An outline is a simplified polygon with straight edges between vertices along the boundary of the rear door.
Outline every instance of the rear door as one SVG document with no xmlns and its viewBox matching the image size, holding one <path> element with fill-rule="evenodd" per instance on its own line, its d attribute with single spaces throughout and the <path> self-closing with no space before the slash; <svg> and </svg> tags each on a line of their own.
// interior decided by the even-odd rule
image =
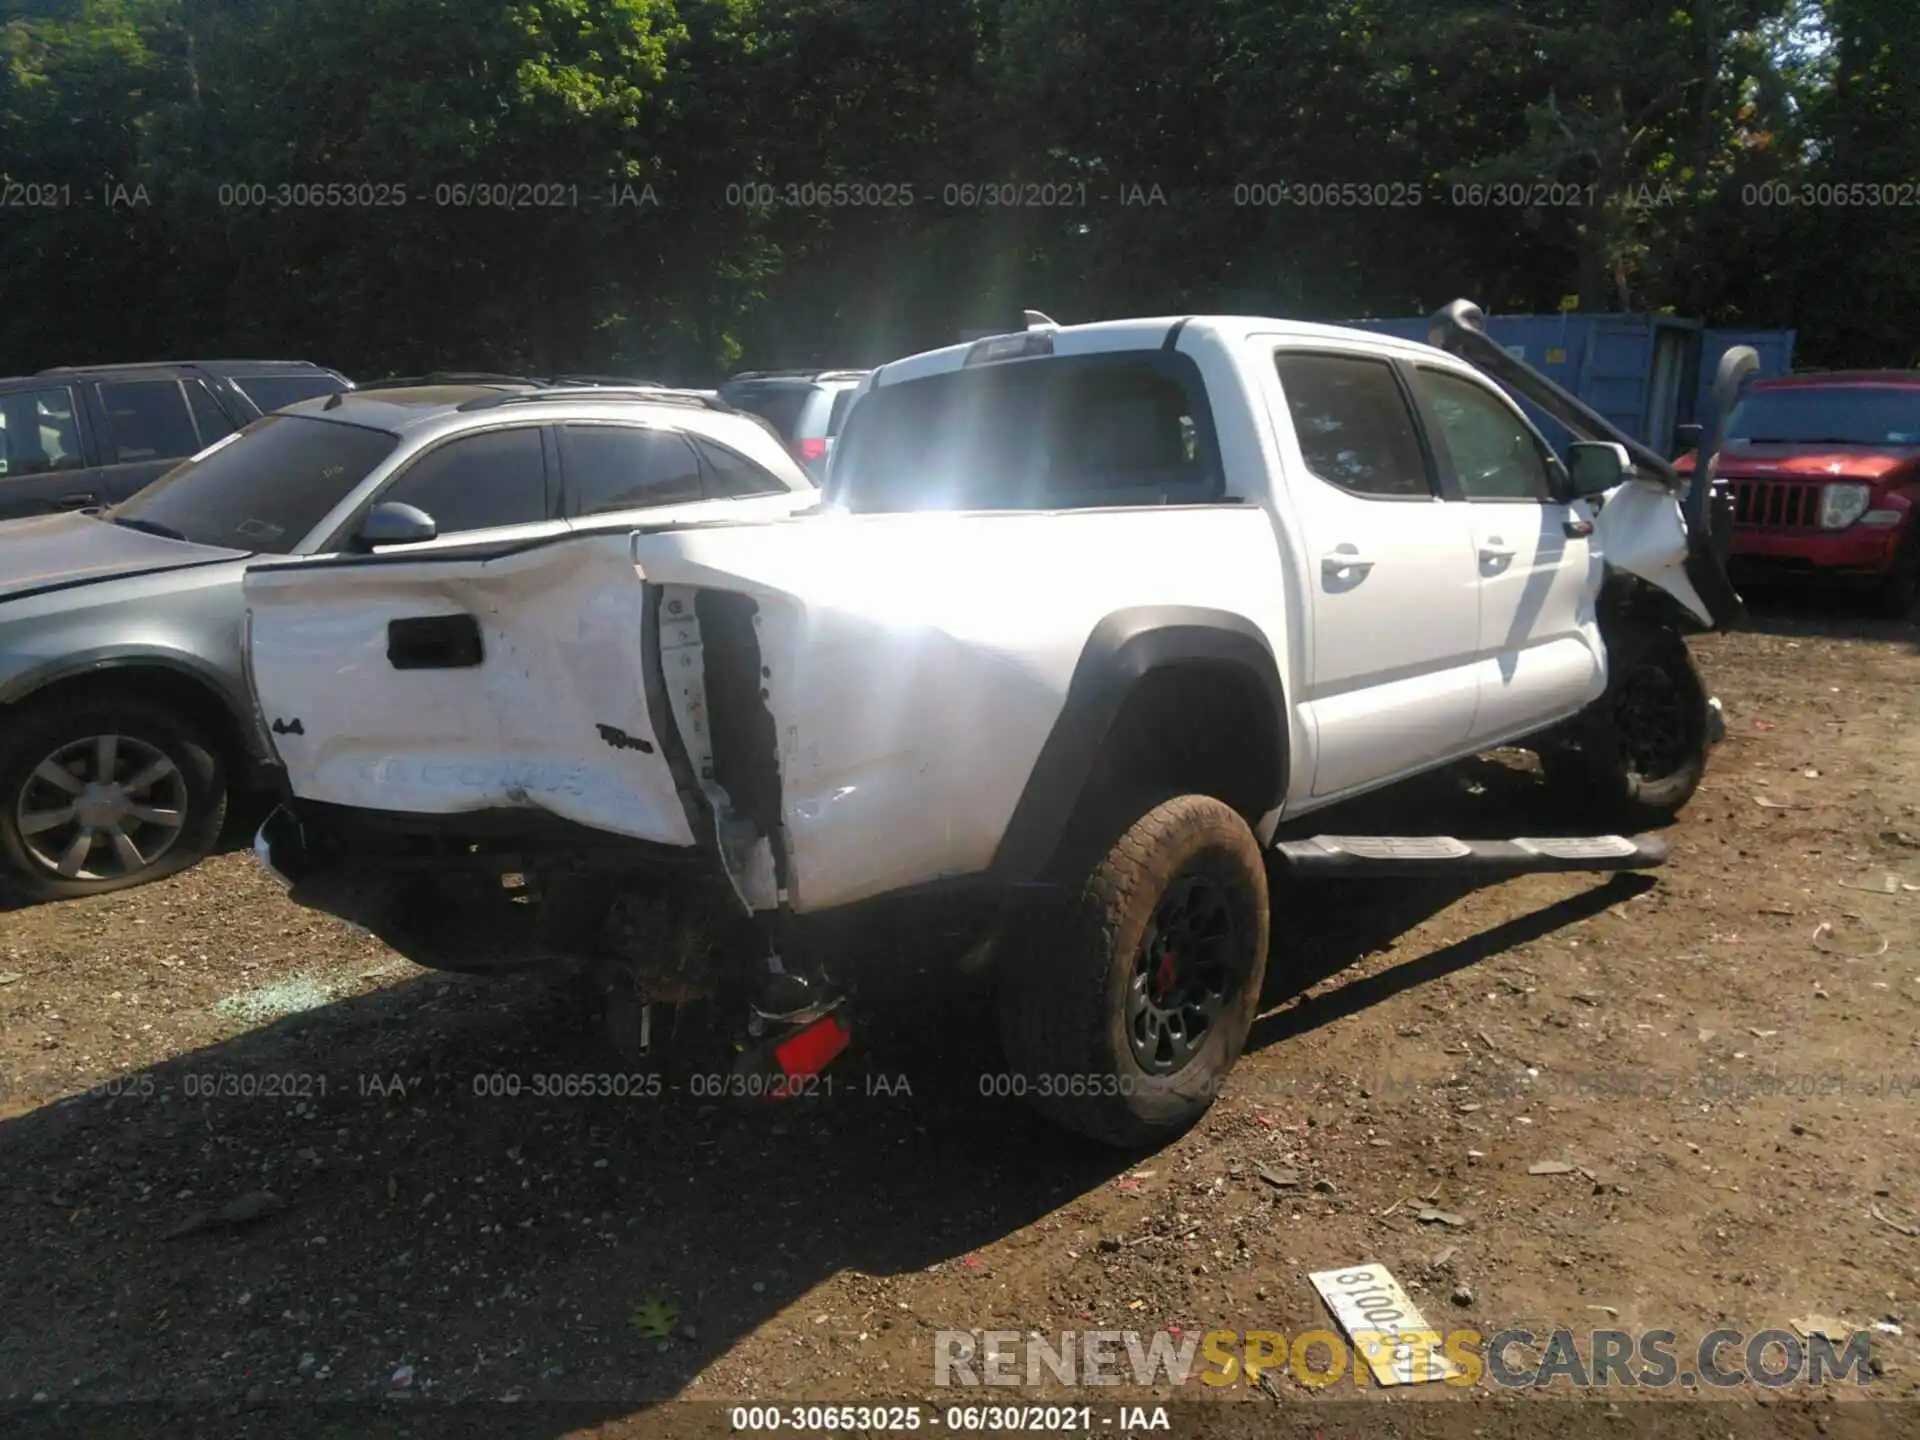
<svg viewBox="0 0 1920 1440">
<path fill-rule="evenodd" d="M 120 376 L 86 381 L 83 387 L 95 426 L 101 467 L 92 474 L 88 504 L 113 504 L 124 500 L 186 458 L 199 452 L 232 428 L 218 407 L 201 406 L 199 415 L 186 385 L 202 386 L 196 378 L 184 383 L 181 376 L 165 374 Z M 202 425 L 215 432 L 202 438 Z"/>
<path fill-rule="evenodd" d="M 1317 734 L 1318 759 L 1311 792 L 1319 798 L 1374 784 L 1461 751 L 1468 741 L 1478 692 L 1474 664 L 1479 635 L 1478 582 L 1466 507 L 1442 498 L 1435 462 L 1423 442 L 1407 377 L 1401 367 L 1377 354 L 1348 350 L 1282 348 L 1273 357 L 1280 395 L 1274 411 L 1286 492 L 1311 564 L 1311 647 L 1303 710 Z"/>
<path fill-rule="evenodd" d="M 82 427 L 84 415 L 77 407 L 72 386 L 33 379 L 0 389 L 0 520 L 67 509 L 79 509 L 98 502 Z"/>
<path fill-rule="evenodd" d="M 1417 366 L 1416 383 L 1446 484 L 1459 496 L 1469 518 L 1478 590 L 1477 701 L 1473 733 L 1476 744 L 1489 745 L 1518 737 L 1577 711 L 1603 687 L 1605 668 L 1592 606 L 1601 570 L 1589 540 L 1592 527 L 1585 504 L 1558 496 L 1545 443 L 1505 395 L 1490 385 L 1446 368 Z"/>
</svg>

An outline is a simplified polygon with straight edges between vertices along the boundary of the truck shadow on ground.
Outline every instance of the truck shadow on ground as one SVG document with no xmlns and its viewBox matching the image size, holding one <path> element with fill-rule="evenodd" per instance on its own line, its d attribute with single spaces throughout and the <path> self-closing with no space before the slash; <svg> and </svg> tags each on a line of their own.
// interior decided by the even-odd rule
<svg viewBox="0 0 1920 1440">
<path fill-rule="evenodd" d="M 1747 628 L 1758 633 L 1789 638 L 1814 637 L 1826 639 L 1875 641 L 1905 644 L 1920 653 L 1920 609 L 1904 618 L 1891 618 L 1879 612 L 1870 596 L 1841 591 L 1775 586 L 1750 586 L 1741 592 L 1750 612 Z"/>
<path fill-rule="evenodd" d="M 975 1252 L 1116 1178 L 1132 1157 L 1064 1140 L 1000 1089 L 990 1000 L 980 979 L 902 967 L 928 982 L 919 1002 L 874 1028 L 824 1092 L 774 1108 L 740 1109 L 683 1075 L 656 1093 L 644 1077 L 616 1077 L 569 1005 L 530 981 L 466 981 L 430 975 L 283 1020 L 0 1122 L 6 1179 L 0 1283 L 16 1322 L 0 1336 L 0 1402 L 49 1397 L 30 1413 L 57 1428 L 99 1429 L 105 1398 L 171 1402 L 228 1428 L 307 1434 L 329 1413 L 352 1434 L 394 1423 L 370 1407 L 406 1379 L 408 1433 L 560 1434 L 685 1394 L 697 1375 L 769 1322 L 785 1367 L 723 1374 L 728 1398 L 781 1398 L 782 1381 L 844 1376 L 846 1394 L 924 1394 L 931 1380 L 932 1330 L 994 1323 L 998 1259 Z M 1346 881 L 1308 899 L 1280 887 L 1271 994 L 1277 1003 L 1341 971 L 1471 888 Z M 1610 885 L 1269 1015 L 1253 1042 L 1269 1045 L 1590 912 Z M 1496 787 L 1437 783 L 1416 811 L 1404 792 L 1394 804 L 1401 828 L 1496 831 L 1511 796 Z M 901 1310 L 886 1279 L 939 1267 L 951 1313 Z M 871 1369 L 860 1334 L 894 1340 L 895 1374 Z M 476 1416 L 419 1400 L 520 1401 Z"/>
</svg>

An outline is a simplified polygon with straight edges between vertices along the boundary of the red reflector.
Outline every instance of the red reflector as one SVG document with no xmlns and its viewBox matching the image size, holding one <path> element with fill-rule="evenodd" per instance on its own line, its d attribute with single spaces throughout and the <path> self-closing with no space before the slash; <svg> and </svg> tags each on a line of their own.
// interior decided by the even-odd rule
<svg viewBox="0 0 1920 1440">
<path fill-rule="evenodd" d="M 777 1046 L 774 1053 L 783 1072 L 790 1078 L 817 1074 L 845 1049 L 850 1040 L 850 1032 L 840 1024 L 837 1018 L 831 1015 L 822 1018 Z"/>
<path fill-rule="evenodd" d="M 818 460 L 827 454 L 827 443 L 824 439 L 814 438 L 797 440 L 794 444 L 794 455 L 803 462 Z"/>
</svg>

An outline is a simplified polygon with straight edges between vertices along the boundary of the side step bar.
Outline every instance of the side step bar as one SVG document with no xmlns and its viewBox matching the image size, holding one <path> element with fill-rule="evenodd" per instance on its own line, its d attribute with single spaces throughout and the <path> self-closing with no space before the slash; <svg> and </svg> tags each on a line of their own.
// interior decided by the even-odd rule
<svg viewBox="0 0 1920 1440">
<path fill-rule="evenodd" d="M 1445 836 L 1322 836 L 1278 843 L 1274 848 L 1290 872 L 1333 878 L 1409 877 L 1424 875 L 1457 874 L 1494 877 L 1546 872 L 1643 870 L 1662 866 L 1669 856 L 1666 841 L 1654 835 L 1463 840 Z"/>
</svg>

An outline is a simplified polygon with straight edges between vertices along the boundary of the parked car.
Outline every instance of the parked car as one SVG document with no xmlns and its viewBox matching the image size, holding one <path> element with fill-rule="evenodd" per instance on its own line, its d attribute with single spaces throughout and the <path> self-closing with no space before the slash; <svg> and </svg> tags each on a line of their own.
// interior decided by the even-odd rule
<svg viewBox="0 0 1920 1440">
<path fill-rule="evenodd" d="M 243 675 L 241 574 L 251 559 L 394 550 L 418 557 L 481 540 L 556 538 L 588 525 L 632 526 L 643 513 L 678 523 L 729 513 L 780 514 L 817 496 L 806 475 L 757 420 L 693 393 L 468 383 L 364 388 L 306 401 L 257 420 L 106 512 L 26 518 L 0 524 L 0 881 L 41 900 L 99 892 L 173 873 L 201 858 L 219 833 L 228 786 L 260 783 L 271 751 L 255 720 Z"/>
<path fill-rule="evenodd" d="M 831 453 L 862 379 L 869 372 L 855 369 L 831 370 L 805 370 L 744 372 L 731 377 L 719 391 L 734 406 L 763 416 L 778 432 L 794 457 L 805 466 L 818 483 L 824 478 Z"/>
<path fill-rule="evenodd" d="M 298 401 L 350 389 L 352 383 L 337 372 L 305 361 L 172 362 L 52 368 L 31 376 L 0 379 L 0 519 L 109 505 L 126 499 L 180 461 L 267 413 Z"/>
<path fill-rule="evenodd" d="M 1255 318 L 1172 318 L 1033 329 L 888 363 L 865 380 L 816 513 L 771 521 L 512 541 L 454 553 L 261 564 L 247 573 L 252 680 L 292 797 L 262 828 L 256 849 L 298 901 L 361 924 L 422 965 L 478 971 L 540 966 L 598 978 L 616 1037 L 645 1049 L 651 1003 L 701 993 L 743 1001 L 739 1094 L 797 1094 L 848 1041 L 839 960 L 870 925 L 897 923 L 912 949 L 997 963 L 1009 1086 L 1069 1128 L 1126 1146 L 1165 1138 L 1204 1112 L 1247 1037 L 1267 957 L 1266 848 L 1303 873 L 1636 869 L 1664 858 L 1657 838 L 1278 837 L 1280 824 L 1505 743 L 1533 743 L 1577 775 L 1602 824 L 1657 825 L 1688 802 L 1706 765 L 1712 706 L 1682 636 L 1742 614 L 1666 463 L 1487 341 L 1470 306 L 1437 317 L 1438 334 L 1470 356 L 1352 330 Z M 1486 370 L 1589 439 L 1566 467 Z M 423 667 L 409 647 L 415 628 L 445 634 L 442 656 Z"/>
<path fill-rule="evenodd" d="M 1716 475 L 1732 490 L 1733 518 L 1730 566 L 1737 579 L 1829 582 L 1867 591 L 1888 616 L 1905 617 L 1920 603 L 1920 371 L 1858 371 L 1802 374 L 1754 381 L 1733 409 Z M 1677 461 L 1677 469 L 1690 474 L 1696 458 L 1690 453 Z"/>
</svg>

